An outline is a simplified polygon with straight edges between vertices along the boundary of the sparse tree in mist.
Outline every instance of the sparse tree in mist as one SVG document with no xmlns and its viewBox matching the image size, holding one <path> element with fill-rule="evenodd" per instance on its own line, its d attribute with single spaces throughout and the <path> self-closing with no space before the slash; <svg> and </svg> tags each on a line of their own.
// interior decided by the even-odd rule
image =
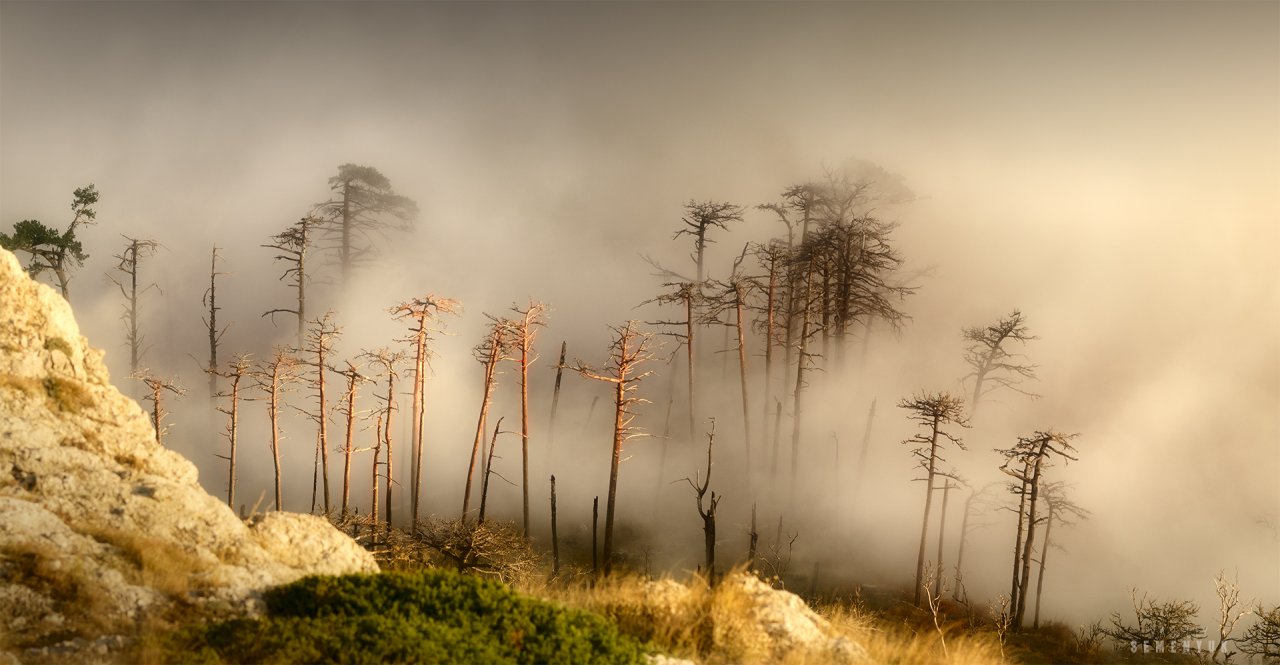
<svg viewBox="0 0 1280 665">
<path fill-rule="evenodd" d="M 511 307 L 516 316 L 512 322 L 511 333 L 513 337 L 512 342 L 517 352 L 520 366 L 522 469 L 523 519 L 523 535 L 527 540 L 530 535 L 529 463 L 528 368 L 539 358 L 533 348 L 538 329 L 546 324 L 545 316 L 546 306 L 542 303 L 530 300 L 526 308 Z"/>
<path fill-rule="evenodd" d="M 921 431 L 902 443 L 915 446 L 910 452 L 918 461 L 918 465 L 924 472 L 924 477 L 915 479 L 925 481 L 926 494 L 916 569 L 916 579 L 913 603 L 920 608 L 922 585 L 924 581 L 925 551 L 933 494 L 937 477 L 959 480 L 955 471 L 940 467 L 946 460 L 942 455 L 948 441 L 962 450 L 966 449 L 962 439 L 946 430 L 948 425 L 967 427 L 962 400 L 945 392 L 937 393 L 923 393 L 901 400 L 898 406 L 909 411 L 909 418 L 921 427 Z"/>
<path fill-rule="evenodd" d="M 1053 527 L 1057 524 L 1061 528 L 1075 525 L 1078 520 L 1088 519 L 1090 512 L 1077 504 L 1068 497 L 1066 483 L 1060 481 L 1045 484 L 1044 497 L 1046 507 L 1044 543 L 1040 549 L 1039 567 L 1036 590 L 1036 599 L 1032 625 L 1033 629 L 1040 629 L 1040 613 L 1048 551 L 1054 548 L 1063 550 L 1062 546 L 1053 540 Z"/>
<path fill-rule="evenodd" d="M 280 275 L 279 280 L 289 280 L 295 291 L 295 305 L 291 308 L 275 308 L 263 313 L 264 317 L 271 316 L 273 323 L 275 314 L 291 314 L 296 317 L 297 333 L 296 347 L 302 348 L 305 335 L 307 288 L 309 280 L 307 269 L 307 257 L 313 242 L 313 230 L 320 220 L 307 215 L 281 232 L 271 237 L 271 243 L 261 247 L 277 250 L 274 260 L 284 262 L 287 267 Z"/>
<path fill-rule="evenodd" d="M 708 435 L 706 475 L 696 474 L 694 478 L 685 478 L 695 493 L 697 511 L 703 522 L 704 538 L 705 568 L 709 584 L 714 585 L 717 579 L 715 563 L 716 519 L 716 512 L 722 496 L 717 496 L 716 491 L 711 491 L 708 501 L 707 496 L 711 480 L 712 463 L 712 452 L 715 435 L 715 418 L 710 418 L 711 425 Z"/>
<path fill-rule="evenodd" d="M 562 341 L 560 349 L 559 358 L 556 368 L 556 377 L 554 385 L 550 414 L 548 424 L 548 439 L 546 457 L 550 464 L 552 449 L 555 439 L 558 406 L 563 373 L 565 366 L 567 347 L 567 341 Z"/>
<path fill-rule="evenodd" d="M 384 475 L 385 487 L 385 520 L 387 528 L 391 528 L 393 520 L 393 494 L 394 474 L 393 439 L 392 432 L 396 408 L 395 393 L 396 381 L 399 377 L 399 367 L 406 357 L 404 351 L 393 351 L 384 347 L 373 351 L 365 351 L 362 355 L 367 361 L 378 366 L 386 382 L 386 393 L 374 396 L 384 402 L 379 414 L 378 438 L 375 445 L 374 472 L 374 490 L 373 499 L 375 505 L 371 512 L 371 516 L 376 526 L 377 516 L 377 462 L 380 452 L 385 451 Z"/>
<path fill-rule="evenodd" d="M 695 438 L 697 413 L 696 370 L 696 353 L 697 328 L 699 324 L 697 309 L 703 297 L 701 290 L 695 282 L 683 280 L 663 284 L 668 291 L 645 303 L 653 302 L 664 305 L 679 304 L 684 311 L 685 318 L 681 320 L 665 320 L 649 322 L 650 325 L 683 328 L 683 332 L 668 332 L 663 334 L 677 339 L 685 346 L 687 361 L 687 400 L 689 435 L 691 441 Z M 672 276 L 679 277 L 673 273 L 667 273 Z"/>
<path fill-rule="evenodd" d="M 26 269 L 33 278 L 37 278 L 46 271 L 53 273 L 61 295 L 69 299 L 69 284 L 72 272 L 89 257 L 83 250 L 83 244 L 75 234 L 79 227 L 95 223 L 96 213 L 93 207 L 100 198 L 94 184 L 74 190 L 71 206 L 73 216 L 66 229 L 60 232 L 36 220 L 23 220 L 16 223 L 11 234 L 0 233 L 0 247 L 16 253 L 21 251 L 31 256 Z"/>
<path fill-rule="evenodd" d="M 418 213 L 417 204 L 411 199 L 394 192 L 388 178 L 372 167 L 347 163 L 339 166 L 337 174 L 328 180 L 333 195 L 330 199 L 317 205 L 317 211 L 324 218 L 326 235 L 337 254 L 343 283 L 348 284 L 353 268 L 358 264 L 372 258 L 376 251 L 375 236 L 382 236 L 389 229 L 408 230 Z"/>
<path fill-rule="evenodd" d="M 1102 628 L 1102 632 L 1115 640 L 1117 649 L 1128 650 L 1132 642 L 1140 645 L 1202 639 L 1206 635 L 1195 619 L 1200 608 L 1194 601 L 1174 600 L 1162 602 L 1149 598 L 1145 592 L 1139 597 L 1137 588 L 1131 590 L 1132 607 L 1136 623 L 1128 624 L 1118 612 L 1112 612 L 1110 622 L 1112 626 Z"/>
<path fill-rule="evenodd" d="M 729 276 L 725 281 L 716 283 L 719 293 L 711 299 L 712 307 L 707 316 L 718 318 L 723 311 L 732 311 L 733 325 L 736 332 L 736 348 L 738 361 L 744 433 L 745 478 L 748 496 L 751 496 L 752 463 L 753 461 L 752 438 L 753 429 L 751 425 L 746 342 L 744 311 L 747 307 L 747 299 L 752 282 L 742 271 L 742 264 L 751 245 L 745 245 L 741 253 L 735 261 Z"/>
<path fill-rule="evenodd" d="M 475 434 L 465 482 L 461 519 L 465 521 L 469 510 L 473 480 L 485 433 L 486 422 L 496 380 L 497 369 L 500 362 L 510 358 L 512 323 L 508 320 L 490 316 L 490 329 L 484 341 L 474 349 L 475 358 L 484 366 L 483 390 Z"/>
<path fill-rule="evenodd" d="M 226 274 L 217 271 L 218 255 L 218 248 L 215 244 L 211 249 L 210 275 L 209 287 L 205 292 L 202 299 L 202 304 L 207 308 L 208 316 L 202 319 L 207 332 L 209 347 L 209 357 L 206 372 L 209 378 L 209 393 L 212 400 L 218 396 L 217 380 L 220 375 L 218 371 L 218 350 L 220 341 L 229 326 L 218 327 L 217 314 L 222 308 L 217 305 L 217 295 L 216 291 L 217 277 Z"/>
<path fill-rule="evenodd" d="M 1011 351 L 1013 344 L 1023 345 L 1037 338 L 1029 333 L 1024 315 L 1018 310 L 990 325 L 965 328 L 962 335 L 968 344 L 964 360 L 971 370 L 963 379 L 974 381 L 970 399 L 970 413 L 976 413 L 978 406 L 986 395 L 1000 388 L 1006 388 L 1034 398 L 1036 394 L 1020 389 L 1020 384 L 1026 380 L 1035 380 L 1036 366 L 1027 362 L 1023 353 Z"/>
<path fill-rule="evenodd" d="M 998 481 L 989 483 L 978 489 L 971 491 L 965 501 L 962 516 L 954 578 L 956 582 L 953 591 L 953 599 L 968 604 L 967 591 L 964 584 L 963 566 L 965 550 L 969 535 L 973 530 L 988 525 L 979 519 L 982 514 L 995 506 L 998 499 L 996 490 L 1005 484 Z"/>
<path fill-rule="evenodd" d="M 305 347 L 301 350 L 309 359 L 299 363 L 312 369 L 309 381 L 315 390 L 316 408 L 314 412 L 303 412 L 317 423 L 318 461 L 321 479 L 324 514 L 330 516 L 332 509 L 330 489 L 328 455 L 329 449 L 329 405 L 327 393 L 326 373 L 329 369 L 328 360 L 335 342 L 342 335 L 342 328 L 333 322 L 333 314 L 331 311 L 311 321 L 304 338 Z"/>
<path fill-rule="evenodd" d="M 1266 662 L 1280 662 L 1280 606 L 1275 606 L 1269 609 L 1264 608 L 1261 604 L 1255 604 L 1252 611 L 1259 619 L 1247 629 L 1241 639 L 1237 641 L 1237 647 L 1239 651 L 1252 657 L 1257 657 Z"/>
<path fill-rule="evenodd" d="M 1035 542 L 1038 508 L 1045 470 L 1052 464 L 1055 457 L 1074 462 L 1076 449 L 1070 443 L 1078 434 L 1063 434 L 1052 430 L 1036 432 L 1029 436 L 1019 438 L 1014 447 L 997 451 L 1006 459 L 999 469 L 1016 480 L 1010 488 L 1020 499 L 1019 522 L 1019 536 L 1025 526 L 1025 540 L 1021 543 L 1022 550 L 1015 557 L 1013 586 L 1017 593 L 1012 595 L 1014 617 L 1013 624 L 1015 632 L 1021 630 L 1026 608 L 1026 601 L 1030 584 L 1030 571 Z"/>
<path fill-rule="evenodd" d="M 114 257 L 119 261 L 115 269 L 120 273 L 120 277 L 108 274 L 108 279 L 118 287 L 125 300 L 122 317 L 125 323 L 126 341 L 130 349 L 130 374 L 137 374 L 142 356 L 145 352 L 145 339 L 139 329 L 140 297 L 150 290 L 159 288 L 153 283 L 139 286 L 140 268 L 143 260 L 154 256 L 160 246 L 157 241 L 136 239 L 125 236 L 127 243 L 123 251 Z"/>
<path fill-rule="evenodd" d="M 639 369 L 653 358 L 653 334 L 639 329 L 636 321 L 628 321 L 625 325 L 612 327 L 615 337 L 610 349 L 610 359 L 603 369 L 596 369 L 577 360 L 573 369 L 585 378 L 612 383 L 615 397 L 615 411 L 608 494 L 607 498 L 603 557 L 605 575 L 610 574 L 613 551 L 613 536 L 618 476 L 624 444 L 629 440 L 643 435 L 634 424 L 636 406 L 649 402 L 637 395 L 639 383 L 653 373 Z"/>
<path fill-rule="evenodd" d="M 226 390 L 215 396 L 227 398 L 227 405 L 217 407 L 218 411 L 228 416 L 228 421 L 223 432 L 229 443 L 228 455 L 219 457 L 228 461 L 227 504 L 234 510 L 239 420 L 240 393 L 242 380 L 252 372 L 251 357 L 247 354 L 237 354 L 224 370 L 212 370 L 219 376 L 228 380 L 229 384 Z"/>
<path fill-rule="evenodd" d="M 373 383 L 372 379 L 360 372 L 361 366 L 346 360 L 346 369 L 334 370 L 346 379 L 346 387 L 337 410 L 343 417 L 345 425 L 345 433 L 342 451 L 343 455 L 343 486 L 341 500 L 341 514 L 344 518 L 349 513 L 352 459 L 357 450 L 354 446 L 354 440 L 359 421 L 365 412 L 357 409 L 356 405 L 360 386 L 364 383 Z"/>
<path fill-rule="evenodd" d="M 672 238 L 678 239 L 682 235 L 693 237 L 694 247 L 692 255 L 695 265 L 696 284 L 701 285 L 706 280 L 705 263 L 705 251 L 707 245 L 714 242 L 709 236 L 709 232 L 713 229 L 727 230 L 729 222 L 742 222 L 742 207 L 727 202 L 690 200 L 685 206 L 685 213 L 682 217 L 684 228 L 678 229 Z"/>
<path fill-rule="evenodd" d="M 268 416 L 270 421 L 270 442 L 273 461 L 274 481 L 274 510 L 279 511 L 283 510 L 281 453 L 280 448 L 283 438 L 280 428 L 280 416 L 284 408 L 283 396 L 291 384 L 298 380 L 297 369 L 299 362 L 289 349 L 277 346 L 269 359 L 259 363 L 252 376 L 258 388 L 266 394 Z"/>
<path fill-rule="evenodd" d="M 1218 603 L 1218 612 L 1216 624 L 1217 632 L 1217 638 L 1215 647 L 1210 657 L 1215 662 L 1241 619 L 1252 612 L 1249 602 L 1241 602 L 1240 597 L 1240 589 L 1238 579 L 1238 572 L 1230 579 L 1226 577 L 1225 570 L 1220 570 L 1213 582 Z M 1224 662 L 1229 662 L 1232 652 L 1227 652 L 1224 656 Z"/>
<path fill-rule="evenodd" d="M 134 373 L 131 377 L 142 382 L 148 390 L 143 399 L 152 403 L 152 421 L 155 432 L 156 441 L 159 445 L 164 445 L 164 436 L 169 428 L 164 421 L 169 414 L 163 403 L 165 392 L 170 393 L 178 397 L 184 396 L 187 392 L 177 384 L 175 380 L 154 374 L 144 368 Z"/>
<path fill-rule="evenodd" d="M 430 353 L 428 345 L 433 326 L 442 314 L 459 314 L 462 306 L 455 300 L 428 294 L 427 295 L 400 303 L 391 310 L 396 319 L 409 321 L 413 325 L 409 337 L 403 340 L 414 345 L 414 370 L 411 407 L 412 431 L 411 453 L 413 460 L 410 489 L 412 495 L 411 508 L 411 524 L 416 526 L 419 520 L 424 439 L 425 384 L 427 363 Z"/>
<path fill-rule="evenodd" d="M 775 239 L 767 243 L 755 245 L 752 250 L 763 273 L 756 281 L 756 286 L 764 295 L 762 315 L 756 322 L 762 327 L 764 346 L 763 429 L 766 434 L 771 431 L 771 417 L 773 398 L 774 348 L 782 344 L 777 318 L 779 300 L 781 296 L 786 267 L 790 261 L 790 248 L 779 240 Z M 766 448 L 776 450 L 777 440 L 765 442 Z M 771 472 L 771 483 L 776 483 L 776 464 Z"/>
<path fill-rule="evenodd" d="M 487 510 L 487 500 L 490 481 L 494 473 L 493 464 L 496 456 L 496 444 L 501 431 L 501 425 L 504 418 L 500 417 L 495 425 L 488 449 L 488 453 L 483 464 L 480 497 L 480 502 L 477 519 L 477 525 L 485 521 Z"/>
</svg>

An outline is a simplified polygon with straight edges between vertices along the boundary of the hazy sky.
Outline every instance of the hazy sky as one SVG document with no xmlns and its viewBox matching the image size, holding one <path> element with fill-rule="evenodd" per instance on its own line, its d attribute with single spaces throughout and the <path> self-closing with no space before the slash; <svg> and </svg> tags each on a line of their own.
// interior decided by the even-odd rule
<svg viewBox="0 0 1280 665">
<path fill-rule="evenodd" d="M 1 3 L 0 8 L 0 228 L 27 217 L 64 224 L 72 189 L 93 181 L 102 193 L 98 225 L 82 234 L 93 257 L 72 286 L 73 300 L 94 343 L 116 349 L 112 367 L 120 376 L 116 299 L 101 279 L 122 234 L 159 238 L 170 249 L 156 261 L 167 307 L 188 307 L 153 335 L 159 349 L 179 357 L 179 339 L 196 336 L 200 275 L 190 273 L 217 239 L 235 270 L 226 287 L 251 303 L 228 339 L 261 347 L 259 305 L 286 297 L 258 244 L 329 195 L 325 182 L 342 162 L 374 165 L 423 208 L 418 232 L 396 248 L 373 310 L 427 289 L 465 302 L 452 360 L 443 349 L 437 372 L 476 372 L 465 350 L 477 340 L 482 316 L 531 295 L 553 302 L 562 325 L 547 331 L 595 361 L 605 343 L 604 324 L 623 320 L 656 287 L 638 252 L 680 262 L 685 252 L 670 241 L 689 198 L 758 203 L 849 158 L 870 160 L 901 176 L 920 199 L 882 213 L 901 222 L 898 238 L 911 269 L 936 268 L 906 308 L 914 319 L 898 339 L 885 338 L 858 395 L 878 395 L 886 420 L 884 460 L 909 431 L 888 405 L 915 388 L 955 389 L 962 347 L 957 332 L 1021 306 L 1033 323 L 1044 400 L 1002 404 L 1008 432 L 1051 426 L 1081 432 L 1080 501 L 1099 513 L 1069 572 L 1086 576 L 1104 561 L 1115 577 L 1081 587 L 1086 611 L 1099 616 L 1127 598 L 1124 585 L 1204 595 L 1213 572 L 1238 563 L 1253 595 L 1280 598 L 1280 271 L 1274 256 L 1280 241 L 1280 4 L 1273 2 L 707 4 L 537 3 Z M 755 211 L 714 250 L 718 261 L 782 229 Z M 834 424 L 845 396 L 833 391 L 824 407 Z"/>
</svg>

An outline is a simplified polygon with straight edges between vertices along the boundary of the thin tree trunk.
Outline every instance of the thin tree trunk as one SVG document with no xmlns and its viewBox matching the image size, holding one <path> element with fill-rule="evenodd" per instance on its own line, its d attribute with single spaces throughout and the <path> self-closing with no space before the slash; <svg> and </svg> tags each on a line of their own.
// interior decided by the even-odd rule
<svg viewBox="0 0 1280 665">
<path fill-rule="evenodd" d="M 940 517 L 934 593 L 934 597 L 940 599 L 942 595 L 942 587 L 944 547 L 946 523 L 949 495 L 952 485 L 949 479 L 944 479 L 944 491 Z"/>
<path fill-rule="evenodd" d="M 321 452 L 320 438 L 317 436 L 314 452 L 313 465 L 313 483 L 311 501 L 310 514 L 315 514 L 317 504 L 319 480 L 319 472 Z"/>
<path fill-rule="evenodd" d="M 696 405 L 695 376 L 696 372 L 695 363 L 695 326 L 693 310 L 693 294 L 692 287 L 685 297 L 686 311 L 686 340 L 688 371 L 688 394 L 689 428 L 690 441 L 694 441 L 696 437 Z"/>
<path fill-rule="evenodd" d="M 382 430 L 383 426 L 383 414 L 379 413 L 376 418 L 375 433 L 375 443 L 373 447 L 372 477 L 371 490 L 371 507 L 369 512 L 372 531 L 376 538 L 379 510 L 379 482 L 378 467 L 382 450 L 383 438 Z"/>
<path fill-rule="evenodd" d="M 748 569 L 753 571 L 757 555 L 757 551 L 758 537 L 756 516 L 757 508 L 756 503 L 752 502 L 751 523 L 749 535 Z"/>
<path fill-rule="evenodd" d="M 593 498 L 592 523 L 592 567 L 593 575 L 599 575 L 598 551 L 599 549 L 598 540 L 598 522 L 599 496 Z"/>
<path fill-rule="evenodd" d="M 349 283 L 352 262 L 351 249 L 351 225 L 350 202 L 350 182 L 344 182 L 343 186 L 341 220 L 341 242 L 340 255 L 341 273 L 344 286 Z"/>
<path fill-rule="evenodd" d="M 751 488 L 752 478 L 752 448 L 751 444 L 752 430 L 750 420 L 750 405 L 748 388 L 742 296 L 739 292 L 735 300 L 737 339 L 737 345 L 740 373 L 740 380 L 744 428 L 745 476 L 747 495 L 752 496 Z"/>
<path fill-rule="evenodd" d="M 387 530 L 391 529 L 393 524 L 393 494 L 392 490 L 394 474 L 393 437 L 392 433 L 394 418 L 394 394 L 395 374 L 389 374 L 385 423 L 384 432 L 386 450 L 385 467 L 385 518 Z"/>
<path fill-rule="evenodd" d="M 1017 528 L 1014 550 L 1012 578 L 1010 597 L 1011 605 L 1011 616 L 1016 616 L 1021 582 L 1019 572 L 1019 566 L 1022 549 L 1026 509 L 1027 487 L 1024 480 L 1019 495 L 1019 502 Z"/>
<path fill-rule="evenodd" d="M 500 346 L 501 342 L 500 329 L 495 326 L 490 338 L 490 354 L 486 361 L 482 402 L 477 422 L 477 428 L 469 463 L 465 484 L 462 511 L 462 519 L 465 523 L 470 503 L 473 478 L 477 461 L 484 439 L 486 419 L 491 400 L 493 381 L 496 366 L 501 353 Z"/>
<path fill-rule="evenodd" d="M 812 307 L 812 297 L 810 285 L 810 277 L 806 277 L 805 286 L 805 302 L 802 322 L 793 405 L 793 416 L 790 502 L 794 504 L 799 483 L 799 456 L 800 442 L 802 435 L 802 413 L 805 382 L 805 366 L 808 355 L 809 319 L 809 312 Z"/>
<path fill-rule="evenodd" d="M 615 421 L 606 512 L 603 558 L 603 567 L 606 577 L 611 571 L 613 548 L 613 531 L 616 508 L 617 483 L 626 426 L 625 418 L 626 390 L 626 381 L 622 379 L 624 372 L 620 371 L 620 378 L 615 387 Z M 621 349 L 620 358 L 627 358 L 626 340 L 624 340 Z"/>
<path fill-rule="evenodd" d="M 771 264 L 767 292 L 765 331 L 765 364 L 763 398 L 763 430 L 767 438 L 772 430 L 770 426 L 770 419 L 771 411 L 769 402 L 772 396 L 773 350 L 774 344 L 776 269 Z M 766 446 L 776 445 L 776 441 L 765 441 Z"/>
<path fill-rule="evenodd" d="M 926 495 L 917 562 L 913 604 L 920 608 L 922 587 L 924 576 L 925 550 L 927 539 L 928 524 L 930 516 L 933 486 L 935 475 L 935 465 L 937 457 L 937 440 L 940 423 L 939 418 L 935 416 L 933 422 L 930 443 L 930 455 L 929 464 L 925 481 Z"/>
<path fill-rule="evenodd" d="M 281 468 L 279 444 L 278 414 L 279 410 L 279 393 L 278 370 L 273 370 L 271 381 L 271 390 L 269 400 L 269 412 L 271 423 L 271 444 L 274 468 L 274 492 L 275 510 L 279 511 L 283 510 L 281 486 Z"/>
<path fill-rule="evenodd" d="M 521 397 L 521 428 L 522 464 L 523 522 L 523 536 L 527 541 L 530 537 L 530 524 L 529 520 L 530 506 L 529 477 L 529 429 L 528 406 L 528 380 L 529 348 L 530 340 L 527 319 L 521 333 L 520 383 Z"/>
<path fill-rule="evenodd" d="M 1041 555 L 1039 565 L 1036 599 L 1034 611 L 1033 625 L 1033 629 L 1039 629 L 1040 624 L 1039 620 L 1043 586 L 1047 555 L 1051 545 L 1050 538 L 1054 515 L 1054 506 L 1050 502 L 1048 517 L 1046 522 L 1046 526 L 1044 543 L 1041 548 Z"/>
<path fill-rule="evenodd" d="M 962 565 L 967 537 L 968 525 L 973 498 L 976 494 L 976 491 L 972 491 L 966 500 L 963 513 L 955 570 L 955 579 L 956 583 L 953 592 L 953 598 L 959 601 L 961 597 L 963 581 Z"/>
<path fill-rule="evenodd" d="M 557 501 L 555 476 L 551 474 L 550 478 L 551 492 L 550 499 L 551 521 L 551 529 L 553 557 L 553 578 L 557 576 L 560 569 L 560 561 L 558 541 L 557 516 Z"/>
<path fill-rule="evenodd" d="M 487 494 L 489 486 L 490 476 L 492 472 L 492 465 L 496 449 L 496 443 L 503 418 L 499 418 L 498 422 L 494 429 L 486 461 L 484 466 L 484 470 L 481 487 L 481 492 L 479 512 L 477 522 L 482 524 L 485 519 L 487 504 Z"/>
<path fill-rule="evenodd" d="M 215 245 L 212 250 L 211 258 L 210 281 L 208 302 L 209 312 L 208 328 L 209 356 L 208 370 L 210 399 L 214 399 L 217 394 L 217 355 L 218 341 L 216 313 L 219 309 L 216 305 L 216 280 L 217 246 Z"/>
<path fill-rule="evenodd" d="M 548 426 L 548 440 L 546 457 L 549 465 L 552 458 L 552 450 L 555 442 L 556 424 L 556 417 L 560 393 L 562 376 L 565 364 L 567 349 L 567 341 L 562 341 L 559 359 L 557 366 L 555 385 L 553 395 L 550 418 Z"/>
<path fill-rule="evenodd" d="M 770 475 L 771 479 L 771 491 L 776 491 L 781 441 L 780 443 L 782 416 L 782 401 L 775 398 L 775 413 L 773 433 L 772 437 L 773 441 Z"/>
<path fill-rule="evenodd" d="M 328 418 L 325 373 L 325 346 L 322 339 L 318 344 L 317 366 L 319 403 L 317 416 L 319 420 L 319 430 L 318 449 L 322 483 L 324 512 L 326 516 L 331 514 L 331 502 L 328 457 Z"/>
<path fill-rule="evenodd" d="M 420 510 L 424 428 L 424 402 L 426 355 L 426 321 L 427 311 L 424 307 L 418 320 L 418 328 L 415 332 L 415 366 L 411 408 L 412 418 L 412 452 L 414 463 L 411 486 L 412 497 L 411 508 L 411 525 L 416 531 L 419 520 Z"/>
<path fill-rule="evenodd" d="M 344 460 L 341 514 L 345 517 L 349 511 L 352 460 L 353 452 L 352 448 L 355 426 L 355 404 L 358 378 L 353 367 L 348 369 L 352 372 L 348 377 L 345 439 L 344 440 Z"/>
<path fill-rule="evenodd" d="M 238 438 L 238 419 L 239 385 L 241 377 L 237 375 L 232 378 L 231 405 L 229 436 L 230 447 L 228 460 L 229 460 L 228 494 L 227 501 L 229 506 L 234 510 L 235 499 L 236 469 L 236 458 Z"/>
<path fill-rule="evenodd" d="M 1042 454 L 1037 456 L 1030 484 L 1030 496 L 1028 500 L 1028 510 L 1027 533 L 1023 551 L 1021 579 L 1023 583 L 1019 591 L 1018 611 L 1015 616 L 1014 623 L 1015 630 L 1021 630 L 1026 607 L 1026 601 L 1029 589 L 1030 567 L 1034 545 L 1035 525 L 1041 463 L 1044 455 Z"/>
<path fill-rule="evenodd" d="M 855 473 L 855 493 L 861 490 L 862 483 L 867 465 L 867 460 L 877 403 L 877 401 L 874 397 L 869 409 L 860 448 L 857 466 Z"/>
</svg>

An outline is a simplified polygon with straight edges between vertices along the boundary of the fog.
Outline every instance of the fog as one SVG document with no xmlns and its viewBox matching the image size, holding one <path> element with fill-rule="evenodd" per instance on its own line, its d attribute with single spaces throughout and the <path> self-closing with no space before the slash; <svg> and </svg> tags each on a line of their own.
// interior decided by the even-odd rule
<svg viewBox="0 0 1280 665">
<path fill-rule="evenodd" d="M 292 320 L 275 327 L 260 312 L 290 305 L 291 293 L 262 243 L 331 195 L 326 182 L 344 162 L 375 166 L 422 209 L 414 232 L 384 241 L 380 259 L 344 288 L 318 281 L 310 312 L 331 308 L 345 331 L 338 357 L 389 344 L 408 331 L 385 310 L 424 292 L 460 299 L 465 309 L 436 340 L 426 407 L 425 511 L 455 517 L 480 399 L 482 370 L 470 353 L 492 315 L 535 297 L 552 306 L 532 375 L 534 520 L 546 522 L 547 474 L 558 477 L 563 534 L 583 537 L 593 497 L 607 490 L 611 401 L 604 385 L 566 374 L 553 452 L 544 449 L 556 351 L 564 339 L 571 359 L 604 363 L 612 324 L 674 317 L 642 303 L 662 287 L 641 254 L 687 271 L 690 242 L 672 238 L 687 200 L 724 200 L 747 206 L 744 222 L 715 237 L 707 265 L 722 278 L 743 245 L 785 233 L 770 213 L 753 209 L 792 185 L 866 161 L 897 175 L 916 199 L 873 211 L 899 224 L 894 237 L 919 290 L 901 305 L 910 318 L 898 333 L 875 327 L 864 360 L 816 378 L 804 443 L 803 490 L 783 529 L 798 532 L 793 573 L 804 580 L 819 561 L 824 585 L 910 586 L 923 497 L 903 440 L 915 432 L 896 401 L 920 390 L 964 392 L 961 328 L 988 323 L 1016 308 L 1028 315 L 1040 400 L 999 393 L 963 434 L 971 450 L 950 455 L 976 486 L 998 477 L 995 449 L 1039 428 L 1079 433 L 1080 460 L 1053 470 L 1093 517 L 1061 532 L 1046 581 L 1045 615 L 1076 625 L 1128 607 L 1128 587 L 1200 601 L 1204 623 L 1211 621 L 1213 574 L 1238 568 L 1244 596 L 1280 603 L 1280 278 L 1273 255 L 1280 237 L 1280 9 L 1274 3 L 976 4 L 622 4 L 0 3 L 0 229 L 27 218 L 65 226 L 72 189 L 93 182 L 102 194 L 97 223 L 79 233 L 91 257 L 71 281 L 71 301 L 90 343 L 105 348 L 112 375 L 131 394 L 118 291 L 105 278 L 126 235 L 163 243 L 143 275 L 162 289 L 143 298 L 148 367 L 179 378 L 190 394 L 175 409 L 169 445 L 194 460 L 210 493 L 224 492 L 223 446 L 198 366 L 207 353 L 200 316 L 210 245 L 223 247 L 223 352 L 267 353 L 293 340 Z M 684 477 L 697 471 L 704 449 L 682 432 L 679 388 L 665 479 L 657 483 L 658 437 L 631 442 L 619 485 L 621 547 L 659 572 L 692 570 L 700 562 L 700 524 Z M 702 416 L 717 416 L 721 561 L 744 557 L 750 505 L 737 456 L 743 434 L 735 366 L 722 370 L 720 329 L 704 338 Z M 986 600 L 1005 589 L 1012 523 L 997 512 L 967 543 L 969 595 Z M 239 503 L 272 489 L 261 402 L 247 404 Z M 313 438 L 303 421 L 286 423 L 286 508 L 308 509 Z M 656 364 L 638 423 L 661 435 L 670 368 Z M 492 415 L 517 431 L 516 373 L 507 364 Z M 497 481 L 490 501 L 500 518 L 519 519 L 520 490 Z M 782 500 L 758 490 L 762 545 L 772 543 Z M 498 471 L 519 482 L 518 434 L 500 438 Z M 872 398 L 878 405 L 864 469 L 853 468 Z M 368 464 L 357 465 L 355 503 L 365 506 Z"/>
</svg>

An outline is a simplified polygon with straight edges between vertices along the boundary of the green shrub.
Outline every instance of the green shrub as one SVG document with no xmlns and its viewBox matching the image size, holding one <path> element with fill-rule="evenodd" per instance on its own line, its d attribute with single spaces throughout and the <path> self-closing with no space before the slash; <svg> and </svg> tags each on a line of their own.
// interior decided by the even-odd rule
<svg viewBox="0 0 1280 665">
<path fill-rule="evenodd" d="M 389 573 L 335 577 L 314 576 L 265 592 L 266 614 L 264 619 L 240 619 L 190 628 L 171 637 L 167 646 L 172 656 L 189 662 L 318 663 L 507 663 L 511 664 L 560 663 L 640 663 L 643 652 L 636 642 L 619 634 L 615 626 L 600 616 L 521 596 L 499 583 L 440 570 L 411 573 Z"/>
</svg>

